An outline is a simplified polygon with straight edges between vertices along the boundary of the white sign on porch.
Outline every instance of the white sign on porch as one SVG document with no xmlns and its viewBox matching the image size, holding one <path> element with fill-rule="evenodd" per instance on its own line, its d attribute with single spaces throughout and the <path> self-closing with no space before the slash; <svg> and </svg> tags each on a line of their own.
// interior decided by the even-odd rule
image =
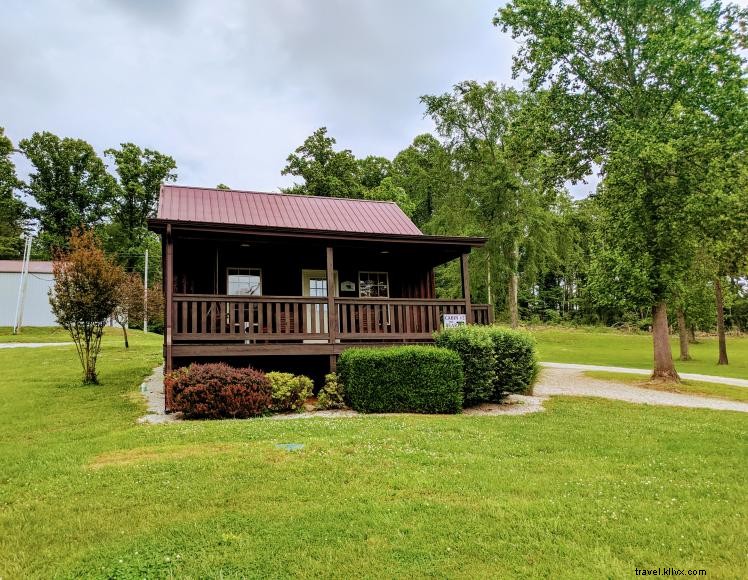
<svg viewBox="0 0 748 580">
<path fill-rule="evenodd" d="M 466 314 L 444 314 L 443 317 L 444 328 L 451 328 L 466 325 Z"/>
</svg>

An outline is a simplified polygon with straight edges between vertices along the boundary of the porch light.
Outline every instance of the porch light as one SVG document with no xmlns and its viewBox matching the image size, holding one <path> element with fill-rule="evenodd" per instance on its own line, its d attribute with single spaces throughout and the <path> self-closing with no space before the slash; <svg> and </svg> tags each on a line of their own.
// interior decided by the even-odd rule
<svg viewBox="0 0 748 580">
<path fill-rule="evenodd" d="M 380 254 L 388 254 L 391 252 L 387 250 L 382 250 L 381 249 Z"/>
</svg>

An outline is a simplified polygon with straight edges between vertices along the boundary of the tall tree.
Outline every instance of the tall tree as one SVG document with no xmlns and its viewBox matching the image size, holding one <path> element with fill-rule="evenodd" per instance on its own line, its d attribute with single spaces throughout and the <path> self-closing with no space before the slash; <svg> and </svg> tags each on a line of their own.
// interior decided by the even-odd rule
<svg viewBox="0 0 748 580">
<path fill-rule="evenodd" d="M 150 149 L 143 149 L 132 143 L 122 143 L 119 149 L 106 149 L 105 154 L 113 159 L 117 182 L 111 206 L 111 222 L 107 228 L 107 251 L 118 253 L 121 262 L 129 269 L 133 267 L 137 255 L 142 254 L 148 233 L 146 219 L 154 214 L 158 201 L 160 186 L 163 182 L 176 182 L 176 163 L 172 157 Z"/>
<path fill-rule="evenodd" d="M 4 128 L 0 127 L 0 259 L 16 259 L 21 257 L 23 245 L 20 237 L 23 232 L 27 209 L 24 203 L 16 197 L 16 191 L 22 184 L 17 177 L 14 164 L 10 156 L 14 150 L 11 140 L 4 133 Z"/>
<path fill-rule="evenodd" d="M 745 110 L 745 75 L 738 47 L 744 39 L 738 29 L 739 10 L 714 3 L 704 7 L 699 0 L 600 1 L 513 0 L 499 11 L 493 23 L 511 32 L 521 45 L 514 59 L 515 74 L 527 73 L 530 89 L 547 88 L 554 101 L 550 109 L 584 166 L 601 161 L 605 185 L 597 196 L 606 209 L 607 224 L 604 256 L 617 273 L 608 269 L 607 278 L 624 282 L 624 276 L 630 276 L 627 295 L 653 311 L 654 379 L 677 380 L 668 335 L 667 306 L 693 256 L 694 247 L 689 242 L 689 207 L 696 194 L 691 177 L 683 174 L 694 170 L 692 149 L 701 133 L 718 129 L 729 144 L 746 128 L 740 123 L 730 125 L 729 118 L 736 107 Z"/>
<path fill-rule="evenodd" d="M 301 178 L 304 182 L 296 183 L 291 187 L 282 189 L 285 193 L 289 193 L 333 197 L 360 198 L 363 193 L 359 172 L 359 164 L 349 149 L 335 151 L 334 146 L 337 140 L 327 135 L 327 127 L 321 127 L 305 140 L 303 144 L 287 157 L 287 166 L 282 170 L 281 175 L 290 175 Z"/>
<path fill-rule="evenodd" d="M 422 96 L 428 115 L 434 119 L 439 133 L 445 140 L 466 177 L 461 203 L 462 217 L 472 219 L 477 231 L 461 233 L 480 233 L 489 237 L 486 263 L 491 269 L 496 268 L 507 284 L 507 309 L 512 326 L 517 326 L 519 319 L 518 299 L 521 267 L 530 276 L 537 272 L 537 266 L 552 254 L 552 209 L 558 200 L 558 184 L 548 178 L 546 155 L 540 145 L 526 129 L 528 124 L 525 115 L 529 115 L 536 126 L 542 121 L 536 113 L 540 111 L 535 101 L 512 89 L 501 88 L 491 82 L 482 85 L 471 80 L 455 85 L 453 92 L 437 96 Z M 456 208 L 450 203 L 450 214 Z"/>
<path fill-rule="evenodd" d="M 33 166 L 28 183 L 24 184 L 24 189 L 38 204 L 31 209 L 31 215 L 38 220 L 40 239 L 43 247 L 51 254 L 55 248 L 64 248 L 73 230 L 81 226 L 90 227 L 100 224 L 107 214 L 115 192 L 116 183 L 91 145 L 80 139 L 60 138 L 50 132 L 42 132 L 20 141 L 18 146 Z"/>
<path fill-rule="evenodd" d="M 720 154 L 725 152 L 724 141 L 713 145 L 711 153 L 702 149 L 707 162 L 697 162 L 704 172 L 700 180 L 704 196 L 700 203 L 694 205 L 698 212 L 695 221 L 697 230 L 701 233 L 702 252 L 706 254 L 706 262 L 712 264 L 718 338 L 718 365 L 728 365 L 725 322 L 725 281 L 743 275 L 748 267 L 748 165 L 744 149 L 734 152 L 726 158 Z M 748 132 L 748 123 L 744 123 L 744 129 Z"/>
<path fill-rule="evenodd" d="M 430 222 L 440 207 L 459 186 L 462 179 L 452 166 L 452 157 L 449 150 L 444 146 L 431 134 L 423 134 L 416 137 L 411 144 L 393 159 L 391 172 L 394 184 L 403 188 L 415 203 L 415 209 L 412 217 L 415 223 L 425 231 L 432 231 L 433 226 Z"/>
</svg>

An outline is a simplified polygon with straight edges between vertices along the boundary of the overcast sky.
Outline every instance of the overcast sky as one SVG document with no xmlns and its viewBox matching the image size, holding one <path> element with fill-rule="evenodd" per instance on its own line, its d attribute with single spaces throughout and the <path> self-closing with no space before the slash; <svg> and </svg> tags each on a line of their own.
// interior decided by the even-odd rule
<svg viewBox="0 0 748 580">
<path fill-rule="evenodd" d="M 511 84 L 511 57 L 516 47 L 511 38 L 492 26 L 491 20 L 501 0 L 79 0 L 59 1 L 3 0 L 0 11 L 0 124 L 14 143 L 38 130 L 87 140 L 100 151 L 128 140 L 172 155 L 178 163 L 179 183 L 212 187 L 222 181 L 236 188 L 274 191 L 291 181 L 279 175 L 288 154 L 318 127 L 326 125 L 340 147 L 351 149 L 357 157 L 372 154 L 392 157 L 420 133 L 431 130 L 431 123 L 424 119 L 419 95 L 445 92 L 457 81 L 470 79 Z"/>
</svg>

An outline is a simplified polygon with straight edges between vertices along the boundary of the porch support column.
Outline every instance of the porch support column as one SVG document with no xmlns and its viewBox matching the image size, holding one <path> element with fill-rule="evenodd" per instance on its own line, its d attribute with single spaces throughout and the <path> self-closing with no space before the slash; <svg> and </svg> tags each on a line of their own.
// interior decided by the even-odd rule
<svg viewBox="0 0 748 580">
<path fill-rule="evenodd" d="M 327 282 L 328 314 L 328 336 L 330 345 L 334 345 L 336 341 L 337 329 L 337 313 L 334 299 L 335 293 L 334 267 L 333 260 L 333 247 L 329 245 L 326 249 L 326 278 Z M 330 360 L 330 371 L 334 373 L 336 365 L 336 356 L 331 353 Z"/>
<path fill-rule="evenodd" d="M 172 369 L 172 336 L 173 314 L 173 241 L 171 224 L 167 224 L 165 238 L 165 257 L 164 274 L 165 296 L 165 333 L 164 337 L 165 343 L 165 372 L 170 372 Z"/>
<path fill-rule="evenodd" d="M 472 309 L 470 294 L 470 281 L 468 265 L 468 261 L 469 253 L 463 253 L 460 258 L 461 266 L 461 273 L 463 292 L 463 297 L 465 302 L 466 318 L 466 322 L 469 324 L 473 322 Z"/>
</svg>

